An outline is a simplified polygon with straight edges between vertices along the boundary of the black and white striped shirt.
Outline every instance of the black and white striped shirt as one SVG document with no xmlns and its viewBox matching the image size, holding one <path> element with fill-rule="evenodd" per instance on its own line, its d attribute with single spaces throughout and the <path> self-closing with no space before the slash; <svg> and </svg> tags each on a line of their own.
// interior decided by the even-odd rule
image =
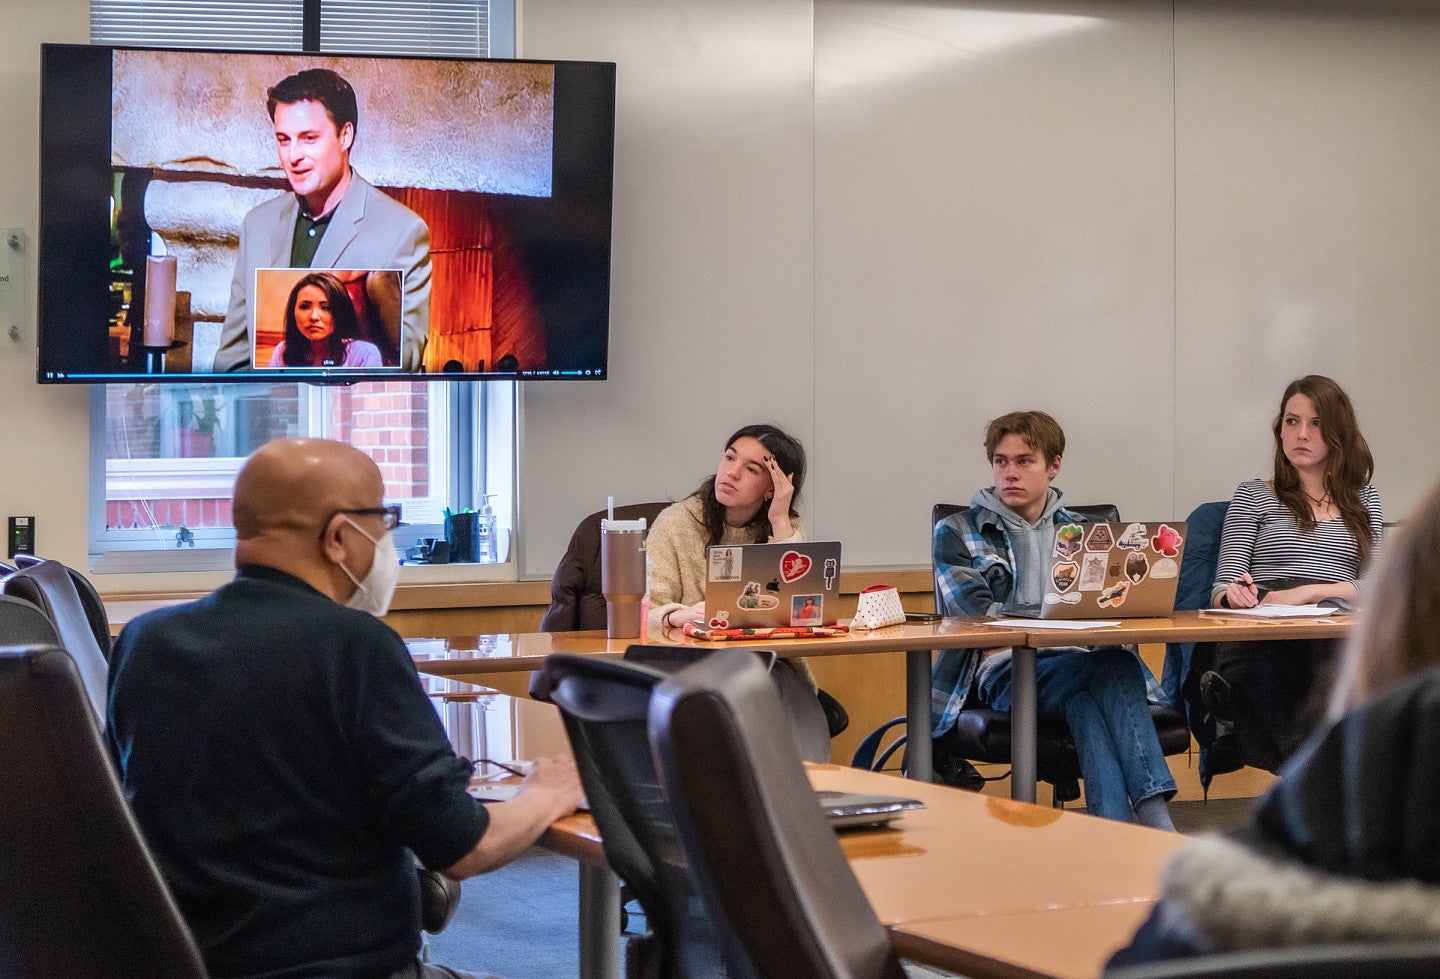
<svg viewBox="0 0 1440 979">
<path fill-rule="evenodd" d="M 1258 584 L 1292 579 L 1308 582 L 1355 582 L 1360 576 L 1360 560 L 1354 537 L 1340 518 L 1318 521 L 1311 531 L 1301 531 L 1291 511 L 1280 503 L 1265 481 L 1258 479 L 1239 484 L 1225 517 L 1213 594 L 1218 594 L 1247 570 Z M 1379 497 L 1373 485 L 1365 485 L 1360 498 L 1370 516 L 1373 542 L 1379 546 L 1384 523 Z"/>
</svg>

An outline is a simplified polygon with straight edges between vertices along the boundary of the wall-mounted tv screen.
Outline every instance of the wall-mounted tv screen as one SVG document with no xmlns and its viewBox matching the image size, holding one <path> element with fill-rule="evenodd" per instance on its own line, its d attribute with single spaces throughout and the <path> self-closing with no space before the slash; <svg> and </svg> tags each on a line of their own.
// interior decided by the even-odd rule
<svg viewBox="0 0 1440 979">
<path fill-rule="evenodd" d="M 397 378 L 602 379 L 607 367 L 615 80 L 614 63 L 423 58 L 45 45 L 42 51 L 40 233 L 38 269 L 38 380 L 51 383 L 297 379 L 353 381 Z"/>
</svg>

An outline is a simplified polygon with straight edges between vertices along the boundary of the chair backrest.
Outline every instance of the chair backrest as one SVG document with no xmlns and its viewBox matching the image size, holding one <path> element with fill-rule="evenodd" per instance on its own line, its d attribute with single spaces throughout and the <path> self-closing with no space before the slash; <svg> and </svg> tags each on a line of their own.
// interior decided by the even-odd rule
<svg viewBox="0 0 1440 979">
<path fill-rule="evenodd" d="M 1107 979 L 1272 979 L 1400 979 L 1404 977 L 1430 977 L 1440 974 L 1440 941 L 1352 943 L 1224 953 L 1177 960 L 1148 965 L 1110 969 L 1103 974 Z"/>
<path fill-rule="evenodd" d="M 1118 522 L 1120 518 L 1118 507 L 1113 504 L 1073 505 L 1066 504 L 1065 509 L 1081 515 L 1093 522 Z M 968 504 L 937 503 L 932 506 L 931 521 L 932 536 L 937 524 L 954 513 L 968 508 Z M 935 566 L 932 547 L 932 574 L 936 612 L 943 615 L 945 610 Z"/>
<path fill-rule="evenodd" d="M 768 668 L 781 700 L 781 710 L 788 723 L 802 759 L 817 762 L 829 762 L 831 733 L 826 713 L 816 693 L 794 671 L 784 667 L 771 668 L 776 658 L 772 651 L 746 648 L 746 651 L 758 657 Z M 693 663 L 711 654 L 713 649 L 694 647 L 634 644 L 628 647 L 624 655 L 625 660 L 646 664 L 668 673 Z"/>
<path fill-rule="evenodd" d="M 61 565 L 67 573 L 79 596 L 86 617 L 102 653 L 108 660 L 113 643 L 107 614 L 102 598 L 92 583 L 77 570 Z M 4 575 L 49 563 L 46 559 L 27 554 L 16 554 L 15 567 L 4 570 Z"/>
<path fill-rule="evenodd" d="M 0 592 L 21 598 L 39 607 L 53 623 L 61 645 L 74 658 L 93 708 L 103 724 L 105 715 L 106 689 L 110 644 L 109 627 L 102 602 L 91 584 L 83 576 L 57 561 L 44 560 L 23 566 L 0 581 Z"/>
<path fill-rule="evenodd" d="M 551 632 L 602 629 L 606 627 L 606 609 L 600 582 L 600 521 L 607 516 L 608 511 L 602 510 L 588 515 L 579 523 L 552 578 L 551 590 L 552 600 L 541 620 L 540 631 Z M 644 518 L 648 528 L 653 525 L 656 515 L 669 506 L 670 502 L 654 502 L 615 507 L 614 519 L 630 520 Z"/>
<path fill-rule="evenodd" d="M 58 644 L 59 640 L 55 628 L 44 612 L 32 603 L 20 598 L 9 595 L 0 594 L 0 645 Z"/>
<path fill-rule="evenodd" d="M 629 976 L 676 977 L 724 976 L 723 966 L 707 917 L 696 895 L 668 807 L 661 792 L 646 732 L 651 691 L 666 672 L 641 663 L 606 661 L 591 657 L 558 654 L 547 657 L 545 668 L 532 678 L 531 694 L 560 708 L 591 813 L 600 831 L 608 864 L 631 888 L 645 912 L 654 938 L 632 942 L 627 952 Z"/>
<path fill-rule="evenodd" d="M 818 804 L 780 715 L 778 698 L 760 663 L 738 651 L 722 650 L 657 685 L 650 705 L 649 738 L 693 876 L 714 917 L 723 953 L 734 974 L 773 977 L 805 976 L 817 979 L 875 979 L 904 976 L 884 928 L 876 918 Z"/>
<path fill-rule="evenodd" d="M 140 835 L 111 766 L 73 659 L 54 644 L 0 647 L 0 815 L 0 839 L 6 840 L 0 883 L 0 975 L 44 979 L 83 976 L 162 976 L 182 979 L 206 975 L 201 957 Z"/>
<path fill-rule="evenodd" d="M 1217 567 L 1221 535 L 1229 501 L 1218 501 L 1198 505 L 1187 518 L 1187 538 L 1180 568 L 1175 605 L 1176 610 L 1190 610 L 1208 607 Z"/>
</svg>

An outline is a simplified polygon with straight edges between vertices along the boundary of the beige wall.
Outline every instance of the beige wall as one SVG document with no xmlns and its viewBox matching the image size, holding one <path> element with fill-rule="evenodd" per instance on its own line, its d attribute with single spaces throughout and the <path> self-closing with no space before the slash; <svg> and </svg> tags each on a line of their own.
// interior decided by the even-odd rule
<svg viewBox="0 0 1440 979">
<path fill-rule="evenodd" d="M 844 539 L 847 564 L 924 564 L 929 503 L 965 497 L 988 476 L 977 444 L 984 419 L 1021 404 L 1054 410 L 1072 436 L 1062 481 L 1073 499 L 1114 499 L 1128 516 L 1175 516 L 1264 470 L 1269 451 L 1265 429 L 1284 381 L 1312 369 L 1333 374 L 1352 391 L 1378 458 L 1377 486 L 1396 517 L 1436 474 L 1440 321 L 1440 127 L 1433 122 L 1440 83 L 1440 3 L 1247 2 L 1080 0 L 935 4 L 918 0 L 522 0 L 520 54 L 619 62 L 611 381 L 530 386 L 523 401 L 520 550 L 525 574 L 548 576 L 579 517 L 605 502 L 681 496 L 713 465 L 724 436 L 742 422 L 769 418 L 793 429 L 813 452 L 805 515 L 815 533 Z M 36 514 L 42 551 L 84 566 L 88 421 L 84 390 L 33 385 L 33 335 L 18 346 L 0 338 L 0 416 L 7 422 L 0 514 Z M 25 228 L 35 255 L 38 43 L 85 39 L 84 0 L 23 1 L 0 45 L 0 226 Z"/>
<path fill-rule="evenodd" d="M 0 516 L 35 515 L 39 546 L 50 555 L 84 568 L 87 544 L 86 509 L 89 447 L 88 390 L 81 387 L 36 386 L 33 301 L 38 221 L 38 158 L 40 46 L 42 42 L 84 42 L 88 37 L 88 3 L 83 0 L 8 0 L 4 9 L 4 30 L 0 32 L 0 131 L 6 135 L 0 142 L 0 227 L 23 229 L 27 239 L 28 280 L 25 285 L 28 318 L 20 345 L 0 335 Z"/>
</svg>

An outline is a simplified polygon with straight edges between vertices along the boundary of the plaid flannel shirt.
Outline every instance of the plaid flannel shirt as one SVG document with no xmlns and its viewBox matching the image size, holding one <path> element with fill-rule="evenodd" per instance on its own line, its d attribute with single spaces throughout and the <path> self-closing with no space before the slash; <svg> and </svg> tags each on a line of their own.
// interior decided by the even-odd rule
<svg viewBox="0 0 1440 979">
<path fill-rule="evenodd" d="M 932 554 L 942 613 L 948 616 L 995 614 L 1012 596 L 1015 583 L 1015 557 L 1000 516 L 988 509 L 974 505 L 937 523 L 933 531 Z M 973 687 L 981 651 L 976 649 L 941 650 L 933 668 L 931 692 L 933 735 L 939 735 L 952 728 Z M 1051 518 L 1054 524 L 1083 522 L 1086 518 L 1062 507 L 1056 509 Z"/>
</svg>

